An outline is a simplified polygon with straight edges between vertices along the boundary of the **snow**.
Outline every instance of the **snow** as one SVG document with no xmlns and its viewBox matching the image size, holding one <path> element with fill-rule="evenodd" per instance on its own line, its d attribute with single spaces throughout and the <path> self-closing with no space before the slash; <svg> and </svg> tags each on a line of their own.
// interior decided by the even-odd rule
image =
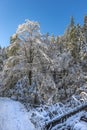
<svg viewBox="0 0 87 130">
<path fill-rule="evenodd" d="M 87 123 L 82 121 L 80 122 L 76 124 L 75 123 L 74 130 L 87 130 Z"/>
<path fill-rule="evenodd" d="M 30 110 L 29 115 L 31 120 L 34 124 L 36 128 L 40 130 L 44 129 L 45 122 L 46 123 L 50 121 L 52 121 L 53 118 L 59 117 L 63 114 L 69 109 L 67 108 L 65 108 L 63 104 L 59 102 L 60 103 L 55 104 L 50 106 L 51 105 L 45 105 L 35 108 L 31 109 L 31 112 Z"/>
<path fill-rule="evenodd" d="M 71 112 L 69 111 L 74 111 L 72 110 L 76 108 L 67 108 L 67 106 L 60 103 L 59 103 L 49 106 L 44 105 L 40 107 L 34 109 L 34 108 L 29 112 L 29 116 L 32 123 L 33 121 L 33 123 L 38 130 L 43 130 L 45 129 L 45 125 L 49 123 L 47 122 L 51 122 L 62 117 L 65 114 Z M 67 118 L 65 121 L 61 122 L 58 124 L 54 126 L 51 126 L 53 127 L 49 130 L 64 130 L 62 129 L 67 130 L 69 128 L 73 130 L 87 130 L 87 123 L 83 122 L 80 120 L 82 116 L 87 115 L 87 112 L 83 111 L 80 112 L 76 113 L 78 114 L 71 115 L 73 116 Z M 80 128 L 82 127 L 82 129 L 78 129 Z"/>
<path fill-rule="evenodd" d="M 22 104 L 17 101 L 14 101 L 8 98 L 0 98 L 0 130 L 36 130 L 44 130 L 44 126 L 46 122 L 52 121 L 52 119 L 59 117 L 60 117 L 65 113 L 68 111 L 70 111 L 66 106 L 60 103 L 55 104 L 50 106 L 44 105 L 37 108 L 32 108 L 28 113 L 25 108 Z M 51 128 L 53 129 L 50 130 L 61 130 L 69 128 L 73 130 L 87 130 L 87 123 L 80 120 L 81 117 L 85 115 L 87 115 L 87 112 L 83 111 L 82 111 L 70 117 L 65 121 Z"/>
<path fill-rule="evenodd" d="M 30 122 L 27 111 L 26 110 L 22 104 L 16 101 L 10 100 L 12 99 L 4 98 L 0 98 L 0 130 L 35 130 L 33 124 Z"/>
</svg>

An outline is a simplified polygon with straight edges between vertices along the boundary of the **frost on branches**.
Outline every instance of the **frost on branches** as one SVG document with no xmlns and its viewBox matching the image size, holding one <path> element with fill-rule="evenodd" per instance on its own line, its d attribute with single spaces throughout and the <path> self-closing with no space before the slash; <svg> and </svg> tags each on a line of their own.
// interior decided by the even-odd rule
<svg viewBox="0 0 87 130">
<path fill-rule="evenodd" d="M 36 38 L 40 37 L 41 33 L 40 35 L 40 26 L 38 22 L 33 22 L 29 20 L 26 20 L 24 24 L 23 22 L 23 24 L 19 25 L 17 30 L 16 33 L 18 35 L 18 39 L 19 38 L 22 40 L 27 41 L 31 40 L 31 41 L 35 39 Z"/>
</svg>

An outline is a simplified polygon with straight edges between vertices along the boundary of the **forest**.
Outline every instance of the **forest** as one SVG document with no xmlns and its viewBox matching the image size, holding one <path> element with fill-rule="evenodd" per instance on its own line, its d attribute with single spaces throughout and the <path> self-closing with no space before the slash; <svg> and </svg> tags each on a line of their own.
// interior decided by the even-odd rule
<svg viewBox="0 0 87 130">
<path fill-rule="evenodd" d="M 31 128 L 31 130 L 87 130 L 87 16 L 84 16 L 84 25 L 76 24 L 73 16 L 72 16 L 69 24 L 64 32 L 63 36 L 56 36 L 53 34 L 50 35 L 49 32 L 42 34 L 40 30 L 40 26 L 39 22 L 34 21 L 26 20 L 23 24 L 19 25 L 15 33 L 10 38 L 10 42 L 9 46 L 4 48 L 0 47 L 0 100 L 2 103 L 2 99 L 8 99 L 12 101 L 19 102 L 22 104 L 27 111 L 27 115 L 29 116 L 29 119 L 33 125 L 34 129 Z M 28 130 L 28 128 L 24 129 Z M 3 130 L 5 129 L 0 129 Z"/>
</svg>

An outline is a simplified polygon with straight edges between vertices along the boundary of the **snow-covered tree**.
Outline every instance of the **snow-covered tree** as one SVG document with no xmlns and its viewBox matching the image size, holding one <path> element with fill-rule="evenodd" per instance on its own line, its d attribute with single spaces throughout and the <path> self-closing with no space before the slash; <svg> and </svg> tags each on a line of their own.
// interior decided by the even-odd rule
<svg viewBox="0 0 87 130">
<path fill-rule="evenodd" d="M 17 36 L 18 34 L 18 38 L 20 38 L 20 39 L 25 41 L 34 40 L 36 38 L 40 37 L 41 33 L 40 35 L 40 26 L 38 22 L 33 22 L 29 20 L 26 20 L 25 23 L 22 24 L 18 26 L 18 28 L 16 32 Z"/>
<path fill-rule="evenodd" d="M 26 20 L 25 23 L 22 24 L 18 26 L 18 28 L 15 35 L 18 36 L 15 38 L 20 39 L 20 42 L 19 43 L 21 46 L 19 53 L 23 53 L 22 54 L 25 58 L 27 63 L 28 71 L 29 83 L 31 86 L 32 82 L 32 67 L 34 56 L 35 56 L 34 51 L 35 49 L 34 42 L 37 42 L 37 39 L 39 42 L 41 34 L 40 33 L 40 26 L 38 22 L 33 22 L 29 20 Z"/>
<path fill-rule="evenodd" d="M 54 34 L 52 34 L 51 39 L 51 43 L 55 43 L 55 39 Z"/>
</svg>

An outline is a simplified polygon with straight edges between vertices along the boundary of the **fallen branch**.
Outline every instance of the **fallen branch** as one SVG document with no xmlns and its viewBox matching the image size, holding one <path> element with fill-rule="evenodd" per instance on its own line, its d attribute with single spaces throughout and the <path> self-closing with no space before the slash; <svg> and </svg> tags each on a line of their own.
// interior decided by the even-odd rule
<svg viewBox="0 0 87 130">
<path fill-rule="evenodd" d="M 45 130 L 50 130 L 53 126 L 58 125 L 59 123 L 66 121 L 68 117 L 68 118 L 71 117 L 73 115 L 79 112 L 79 111 L 82 111 L 82 110 L 87 110 L 87 103 L 86 103 L 75 108 L 75 109 L 72 110 L 67 112 L 67 113 L 63 114 L 63 115 L 53 118 L 52 120 L 48 121 L 45 123 L 44 128 Z M 51 128 L 50 127 L 51 127 Z M 50 128 L 50 129 L 49 128 Z"/>
</svg>

